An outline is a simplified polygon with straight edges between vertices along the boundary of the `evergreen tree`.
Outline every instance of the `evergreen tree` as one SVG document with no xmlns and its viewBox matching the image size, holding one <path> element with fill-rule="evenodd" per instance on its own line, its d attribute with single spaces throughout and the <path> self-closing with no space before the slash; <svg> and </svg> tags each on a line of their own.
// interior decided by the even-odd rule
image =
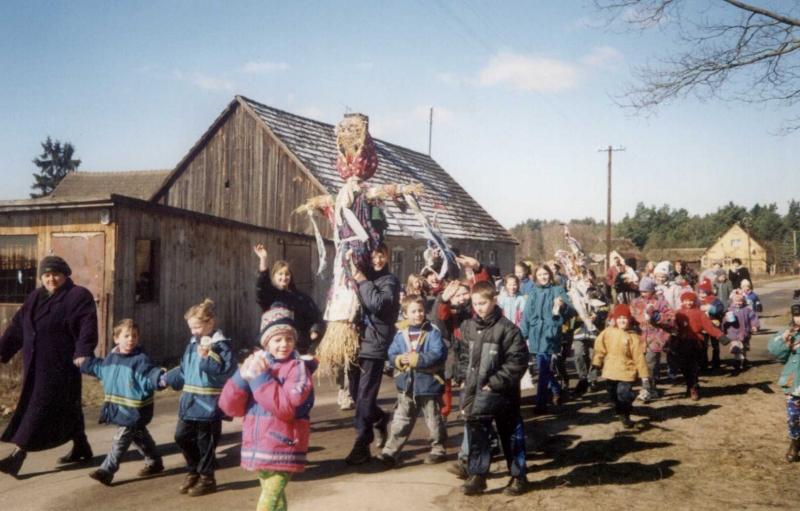
<svg viewBox="0 0 800 511">
<path fill-rule="evenodd" d="M 55 188 L 68 173 L 76 170 L 82 161 L 78 159 L 73 159 L 74 152 L 74 148 L 70 142 L 62 144 L 57 139 L 54 144 L 49 136 L 48 136 L 45 142 L 41 143 L 43 150 L 42 154 L 31 161 L 41 170 L 38 174 L 33 174 L 35 181 L 31 188 L 39 190 L 39 192 L 30 194 L 31 198 L 41 198 L 50 195 Z"/>
<path fill-rule="evenodd" d="M 795 259 L 793 239 L 792 239 L 791 235 L 786 235 L 783 240 L 780 247 L 780 260 L 781 271 L 786 272 L 791 272 L 794 265 Z"/>
</svg>

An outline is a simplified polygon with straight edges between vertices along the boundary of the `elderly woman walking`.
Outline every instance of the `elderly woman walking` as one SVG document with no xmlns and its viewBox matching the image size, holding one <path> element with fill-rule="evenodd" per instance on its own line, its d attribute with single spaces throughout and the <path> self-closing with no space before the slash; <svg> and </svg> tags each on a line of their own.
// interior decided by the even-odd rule
<svg viewBox="0 0 800 511">
<path fill-rule="evenodd" d="M 84 431 L 84 418 L 81 406 L 81 375 L 73 360 L 92 355 L 98 342 L 98 328 L 97 311 L 93 296 L 89 290 L 73 283 L 69 265 L 59 256 L 47 256 L 40 262 L 39 271 L 42 286 L 30 294 L 0 339 L 0 362 L 7 363 L 17 352 L 22 351 L 24 367 L 23 389 L 15 412 L 0 440 L 12 444 L 16 447 L 10 455 L 0 461 L 0 471 L 16 477 L 20 470 L 28 452 L 47 450 L 74 441 L 70 454 L 58 459 L 59 464 L 90 461 L 93 455 Z"/>
</svg>

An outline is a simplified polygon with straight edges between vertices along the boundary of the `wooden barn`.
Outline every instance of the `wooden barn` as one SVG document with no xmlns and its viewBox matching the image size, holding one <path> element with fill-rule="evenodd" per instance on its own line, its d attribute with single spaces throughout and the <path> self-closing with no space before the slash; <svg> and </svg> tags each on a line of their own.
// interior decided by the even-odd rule
<svg viewBox="0 0 800 511">
<path fill-rule="evenodd" d="M 122 318 L 133 318 L 140 324 L 142 344 L 156 361 L 167 361 L 181 355 L 189 335 L 182 316 L 189 306 L 209 297 L 217 302 L 220 327 L 241 346 L 249 346 L 256 337 L 259 313 L 254 296 L 254 280 L 257 263 L 252 246 L 264 242 L 270 254 L 270 265 L 281 258 L 290 262 L 295 283 L 323 306 L 330 278 L 333 250 L 331 226 L 323 219 L 319 223 L 329 257 L 327 274 L 317 275 L 317 249 L 308 217 L 291 213 L 313 196 L 336 193 L 342 183 L 335 169 L 336 146 L 334 126 L 298 116 L 237 96 L 173 170 L 126 172 L 75 172 L 68 175 L 49 198 L 0 202 L 0 332 L 37 284 L 36 263 L 50 253 L 63 256 L 73 268 L 75 281 L 95 293 L 100 319 L 101 355 L 112 346 L 111 326 Z M 429 156 L 375 139 L 379 162 L 378 173 L 369 183 L 424 183 L 427 192 L 421 206 L 458 251 L 510 273 L 513 269 L 516 240 Z M 392 271 L 402 279 L 423 267 L 421 229 L 413 218 L 391 203 L 387 205 Z"/>
</svg>

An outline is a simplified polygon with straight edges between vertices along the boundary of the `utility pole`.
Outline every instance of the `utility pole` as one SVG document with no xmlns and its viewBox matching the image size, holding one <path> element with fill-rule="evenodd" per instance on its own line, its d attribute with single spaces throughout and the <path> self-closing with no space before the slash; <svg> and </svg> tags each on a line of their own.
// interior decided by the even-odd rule
<svg viewBox="0 0 800 511">
<path fill-rule="evenodd" d="M 748 270 L 751 275 L 753 271 L 752 267 L 751 254 L 751 250 L 750 225 L 750 219 L 748 215 L 743 221 L 745 229 L 747 236 L 747 242 L 748 264 Z"/>
<path fill-rule="evenodd" d="M 432 136 L 433 111 L 433 106 L 430 107 L 429 128 L 429 141 L 428 156 L 432 155 L 431 154 Z"/>
<path fill-rule="evenodd" d="M 611 193 L 612 187 L 612 153 L 618 151 L 625 151 L 624 147 L 613 148 L 610 144 L 606 149 L 598 149 L 597 152 L 608 152 L 608 163 L 607 204 L 607 215 L 606 238 L 606 271 L 610 266 L 611 238 L 611 219 L 612 197 Z"/>
</svg>

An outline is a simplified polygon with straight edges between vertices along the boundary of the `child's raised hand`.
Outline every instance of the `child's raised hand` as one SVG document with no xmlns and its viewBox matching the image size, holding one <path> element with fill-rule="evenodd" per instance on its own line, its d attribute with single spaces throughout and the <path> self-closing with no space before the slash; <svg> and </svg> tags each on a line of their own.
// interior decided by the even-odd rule
<svg viewBox="0 0 800 511">
<path fill-rule="evenodd" d="M 461 284 L 457 281 L 451 281 L 445 288 L 442 292 L 441 299 L 445 302 L 449 302 L 454 296 L 458 289 Z"/>
<path fill-rule="evenodd" d="M 254 246 L 254 251 L 259 258 L 260 259 L 267 259 L 268 257 L 268 253 L 266 249 L 263 244 L 258 244 Z"/>
<path fill-rule="evenodd" d="M 456 257 L 457 262 L 461 265 L 465 267 L 473 270 L 477 270 L 480 266 L 480 262 L 476 259 L 468 256 L 461 255 Z"/>
</svg>

